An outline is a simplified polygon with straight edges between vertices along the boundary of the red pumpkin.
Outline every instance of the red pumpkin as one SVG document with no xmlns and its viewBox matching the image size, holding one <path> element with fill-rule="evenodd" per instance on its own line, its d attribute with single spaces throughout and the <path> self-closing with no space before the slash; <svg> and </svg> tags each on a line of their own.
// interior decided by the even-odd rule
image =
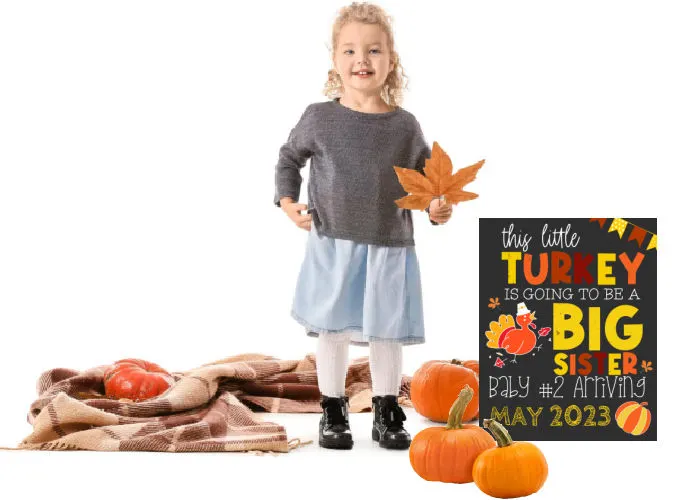
<svg viewBox="0 0 700 500">
<path fill-rule="evenodd" d="M 474 398 L 470 401 L 465 410 L 461 421 L 466 422 L 473 420 L 479 412 L 479 377 L 472 369 L 465 367 L 459 359 L 451 361 L 428 361 L 419 368 L 412 379 L 410 391 L 412 404 L 418 413 L 436 422 L 447 422 L 451 407 L 465 385 L 469 385 L 473 390 L 475 394 Z"/>
<path fill-rule="evenodd" d="M 107 396 L 116 399 L 126 398 L 135 401 L 141 401 L 153 398 L 161 394 L 174 384 L 174 380 L 170 373 L 157 364 L 138 359 L 124 359 L 116 362 L 105 372 L 104 377 L 105 392 Z"/>
</svg>

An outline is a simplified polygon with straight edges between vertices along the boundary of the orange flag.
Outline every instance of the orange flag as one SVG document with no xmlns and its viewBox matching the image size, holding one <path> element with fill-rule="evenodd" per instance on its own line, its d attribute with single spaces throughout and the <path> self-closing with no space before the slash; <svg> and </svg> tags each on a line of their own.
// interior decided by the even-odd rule
<svg viewBox="0 0 700 500">
<path fill-rule="evenodd" d="M 607 219 L 605 218 L 591 218 L 589 222 L 598 222 L 600 226 L 601 230 L 602 229 Z"/>
<path fill-rule="evenodd" d="M 643 240 L 646 236 L 647 232 L 641 228 L 634 226 L 629 236 L 628 241 L 636 241 L 641 248 Z"/>
</svg>

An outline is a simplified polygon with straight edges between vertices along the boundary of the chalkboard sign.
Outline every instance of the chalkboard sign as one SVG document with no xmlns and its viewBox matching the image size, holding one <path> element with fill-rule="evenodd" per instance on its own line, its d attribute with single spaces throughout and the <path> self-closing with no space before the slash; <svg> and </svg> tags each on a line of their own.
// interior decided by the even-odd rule
<svg viewBox="0 0 700 500">
<path fill-rule="evenodd" d="M 656 440 L 656 338 L 657 248 L 656 219 L 595 218 L 591 219 L 480 219 L 480 320 L 479 346 L 480 362 L 480 421 L 490 417 L 505 425 L 515 440 Z"/>
</svg>

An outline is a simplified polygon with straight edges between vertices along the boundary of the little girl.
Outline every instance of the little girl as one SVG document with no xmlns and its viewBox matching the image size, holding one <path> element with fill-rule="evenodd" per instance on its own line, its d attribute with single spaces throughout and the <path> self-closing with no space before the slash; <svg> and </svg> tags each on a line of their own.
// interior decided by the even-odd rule
<svg viewBox="0 0 700 500">
<path fill-rule="evenodd" d="M 397 180 L 393 165 L 421 171 L 431 151 L 414 116 L 399 106 L 404 81 L 388 16 L 377 5 L 354 3 L 340 11 L 332 30 L 332 64 L 324 94 L 332 100 L 309 105 L 280 151 L 275 178 L 276 185 L 275 202 L 297 226 L 310 232 L 290 314 L 305 327 L 308 335 L 318 337 L 317 370 L 323 413 L 319 428 L 319 443 L 322 448 L 352 449 L 345 384 L 349 344 L 369 345 L 374 421 L 371 437 L 383 448 L 407 449 L 412 439 L 403 426 L 405 415 L 397 402 L 402 372 L 402 346 L 425 342 L 420 274 L 414 243 L 411 210 L 398 208 L 394 201 L 407 194 Z M 451 217 L 451 207 L 435 198 L 427 211 L 433 224 L 445 223 Z M 299 171 L 311 157 L 307 206 L 298 202 L 302 178 Z"/>
</svg>

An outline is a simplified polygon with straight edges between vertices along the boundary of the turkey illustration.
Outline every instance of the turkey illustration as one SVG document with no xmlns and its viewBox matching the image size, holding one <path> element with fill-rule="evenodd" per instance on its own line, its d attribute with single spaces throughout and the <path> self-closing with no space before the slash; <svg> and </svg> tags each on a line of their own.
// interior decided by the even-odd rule
<svg viewBox="0 0 700 500">
<path fill-rule="evenodd" d="M 512 362 L 517 364 L 517 356 L 527 354 L 535 350 L 540 350 L 542 346 L 537 344 L 538 340 L 543 337 L 548 335 L 551 330 L 550 328 L 541 328 L 538 332 L 534 322 L 535 318 L 535 311 L 530 311 L 524 302 L 520 302 L 517 307 L 517 314 L 515 319 L 510 315 L 500 315 L 498 321 L 491 321 L 489 326 L 490 330 L 484 333 L 488 340 L 487 347 L 495 349 L 501 349 L 514 356 Z"/>
</svg>

